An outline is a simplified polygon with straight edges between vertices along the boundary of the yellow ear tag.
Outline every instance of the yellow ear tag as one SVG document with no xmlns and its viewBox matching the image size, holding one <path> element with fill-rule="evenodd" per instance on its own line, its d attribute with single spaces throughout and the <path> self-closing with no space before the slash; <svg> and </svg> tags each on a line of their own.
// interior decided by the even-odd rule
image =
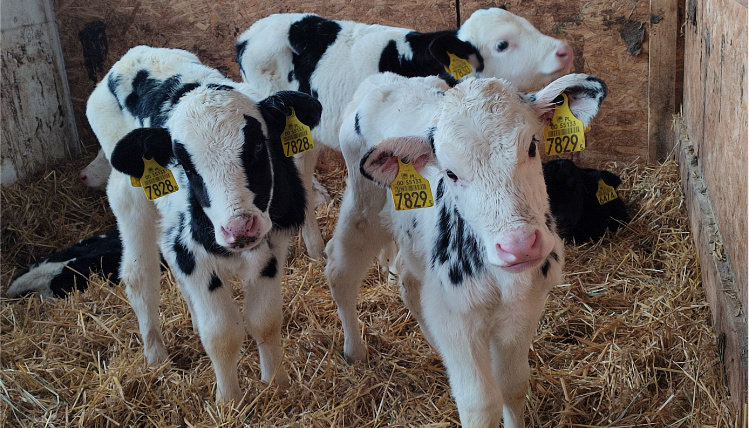
<svg viewBox="0 0 749 428">
<path fill-rule="evenodd" d="M 468 61 L 453 54 L 448 52 L 448 56 L 450 59 L 450 64 L 444 69 L 449 73 L 451 73 L 456 80 L 459 80 L 467 75 L 471 74 L 474 71 Z"/>
<path fill-rule="evenodd" d="M 291 115 L 286 117 L 286 125 L 281 135 L 281 140 L 285 156 L 288 157 L 314 149 L 313 138 L 311 132 L 310 127 L 304 124 L 296 117 L 294 109 L 291 107 Z"/>
<path fill-rule="evenodd" d="M 562 103 L 557 106 L 553 114 L 552 121 L 544 130 L 544 138 L 546 142 L 546 154 L 550 156 L 566 153 L 581 151 L 585 149 L 585 142 L 584 127 L 582 121 L 575 117 L 569 109 L 568 99 L 566 94 L 561 94 L 563 99 Z"/>
<path fill-rule="evenodd" d="M 430 207 L 434 205 L 430 184 L 428 180 L 421 176 L 410 162 L 406 163 L 398 158 L 399 170 L 397 177 L 390 185 L 394 206 L 397 211 Z"/>
<path fill-rule="evenodd" d="M 141 183 L 139 178 L 133 177 L 131 176 L 130 178 L 132 187 L 142 187 Z"/>
<path fill-rule="evenodd" d="M 599 179 L 598 184 L 598 189 L 596 195 L 600 205 L 603 205 L 613 200 L 618 198 L 615 188 L 606 184 L 603 179 Z"/>
<path fill-rule="evenodd" d="M 161 166 L 153 159 L 147 159 L 143 156 L 144 166 L 144 174 L 139 180 L 147 199 L 151 201 L 163 196 L 176 192 L 179 188 L 173 175 L 170 170 Z"/>
</svg>

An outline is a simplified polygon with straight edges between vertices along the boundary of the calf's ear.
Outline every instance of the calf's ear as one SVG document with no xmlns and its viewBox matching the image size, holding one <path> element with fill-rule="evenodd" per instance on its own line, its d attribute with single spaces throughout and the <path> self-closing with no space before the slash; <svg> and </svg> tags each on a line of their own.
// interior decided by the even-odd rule
<svg viewBox="0 0 749 428">
<path fill-rule="evenodd" d="M 450 63 L 448 52 L 452 54 L 468 61 L 474 71 L 483 71 L 483 59 L 479 51 L 473 44 L 461 40 L 454 34 L 446 34 L 436 37 L 430 44 L 428 48 L 429 54 L 438 62 L 443 66 L 447 67 Z"/>
<path fill-rule="evenodd" d="M 568 74 L 557 79 L 538 92 L 526 95 L 542 120 L 548 122 L 555 107 L 554 101 L 562 92 L 568 95 L 570 111 L 587 126 L 598 112 L 601 103 L 607 94 L 607 86 L 604 81 L 596 77 L 584 74 Z"/>
<path fill-rule="evenodd" d="M 166 166 L 170 161 L 173 154 L 171 137 L 168 131 L 164 128 L 139 128 L 132 131 L 122 138 L 116 145 L 110 157 L 113 168 L 125 174 L 138 178 L 142 177 L 144 170 L 144 165 L 143 158 L 154 158 L 159 165 Z"/>
<path fill-rule="evenodd" d="M 389 186 L 397 177 L 399 169 L 398 159 L 410 162 L 419 173 L 434 159 L 430 143 L 426 138 L 419 136 L 407 136 L 390 138 L 383 140 L 368 151 L 360 161 L 360 172 L 365 177 L 384 187 Z"/>
<path fill-rule="evenodd" d="M 284 128 L 286 123 L 286 117 L 291 115 L 291 108 L 293 108 L 298 119 L 303 123 L 311 128 L 313 128 L 319 124 L 322 108 L 320 102 L 315 98 L 305 93 L 294 91 L 280 91 L 259 102 L 258 106 L 268 127 L 270 133 L 274 136 L 280 135 Z"/>
</svg>

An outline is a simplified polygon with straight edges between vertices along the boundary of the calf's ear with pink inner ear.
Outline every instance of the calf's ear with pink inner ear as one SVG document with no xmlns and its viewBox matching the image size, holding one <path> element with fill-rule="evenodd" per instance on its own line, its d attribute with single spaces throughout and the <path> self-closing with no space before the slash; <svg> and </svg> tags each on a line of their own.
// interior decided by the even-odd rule
<svg viewBox="0 0 749 428">
<path fill-rule="evenodd" d="M 417 171 L 421 172 L 428 163 L 433 160 L 433 156 L 430 143 L 427 139 L 421 136 L 391 137 L 382 141 L 370 149 L 360 162 L 360 172 L 365 177 L 384 187 L 389 186 L 396 178 L 399 170 L 398 159 L 411 162 Z"/>
<path fill-rule="evenodd" d="M 604 81 L 596 77 L 584 74 L 568 74 L 557 79 L 539 91 L 526 95 L 540 117 L 545 123 L 549 122 L 556 106 L 554 102 L 561 93 L 567 93 L 570 111 L 587 127 L 597 113 L 601 104 L 607 93 L 607 86 Z"/>
</svg>

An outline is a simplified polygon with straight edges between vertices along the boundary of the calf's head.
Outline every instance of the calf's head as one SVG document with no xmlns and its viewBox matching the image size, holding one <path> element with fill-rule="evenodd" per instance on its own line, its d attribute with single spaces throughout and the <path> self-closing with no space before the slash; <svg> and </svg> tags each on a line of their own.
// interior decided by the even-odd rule
<svg viewBox="0 0 749 428">
<path fill-rule="evenodd" d="M 476 11 L 459 29 L 458 36 L 461 40 L 468 41 L 478 49 L 483 60 L 483 69 L 477 73 L 477 77 L 497 77 L 506 79 L 523 91 L 536 90 L 570 71 L 573 64 L 573 50 L 567 42 L 544 35 L 525 19 L 499 8 L 489 8 Z"/>
<path fill-rule="evenodd" d="M 172 168 L 175 175 L 184 174 L 188 187 L 179 191 L 189 192 L 189 202 L 192 211 L 202 211 L 210 222 L 202 227 L 211 228 L 216 244 L 231 252 L 254 248 L 272 227 L 269 211 L 274 195 L 275 170 L 281 151 L 279 136 L 283 129 L 286 117 L 292 107 L 301 121 L 311 127 L 319 122 L 321 107 L 318 101 L 305 94 L 289 91 L 279 92 L 259 102 L 254 101 L 239 91 L 227 85 L 208 85 L 197 87 L 183 95 L 170 113 L 164 128 L 136 128 L 118 142 L 111 156 L 112 166 L 117 170 L 134 177 L 141 177 L 144 170 L 143 158 L 154 158 L 160 165 Z"/>
<path fill-rule="evenodd" d="M 470 228 L 482 250 L 485 260 L 510 272 L 520 272 L 536 266 L 548 257 L 554 245 L 553 221 L 550 212 L 536 136 L 542 129 L 554 107 L 554 100 L 563 92 L 567 92 L 572 112 L 587 125 L 594 116 L 606 93 L 606 85 L 600 80 L 591 76 L 576 74 L 562 77 L 537 93 L 521 94 L 502 79 L 467 79 L 448 91 L 435 108 L 430 136 L 413 136 L 384 139 L 361 159 L 360 169 L 363 175 L 382 185 L 389 185 L 396 178 L 398 171 L 398 158 L 407 159 L 426 177 L 437 184 L 435 194 L 436 206 L 428 209 L 440 209 L 440 216 L 457 214 Z"/>
</svg>

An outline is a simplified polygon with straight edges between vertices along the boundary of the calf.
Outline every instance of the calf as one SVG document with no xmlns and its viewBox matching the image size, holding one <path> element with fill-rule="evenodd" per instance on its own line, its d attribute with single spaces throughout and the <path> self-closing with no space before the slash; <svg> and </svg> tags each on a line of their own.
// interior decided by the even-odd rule
<svg viewBox="0 0 749 428">
<path fill-rule="evenodd" d="M 257 102 L 249 87 L 227 79 L 217 71 L 201 64 L 195 56 L 185 51 L 137 46 L 125 54 L 96 87 L 87 103 L 87 118 L 113 168 L 106 189 L 122 240 L 120 275 L 139 323 L 147 362 L 154 365 L 168 359 L 158 319 L 159 283 L 159 250 L 170 266 L 206 350 L 213 363 L 217 379 L 218 401 L 240 400 L 242 396 L 237 377 L 239 353 L 245 334 L 241 315 L 232 298 L 231 281 L 238 279 L 243 282 L 246 327 L 258 344 L 263 381 L 285 384 L 289 379 L 282 365 L 281 331 L 282 321 L 281 272 L 291 238 L 303 221 L 306 194 L 292 159 L 284 157 L 279 137 L 292 107 L 303 124 L 317 125 L 322 106 L 309 95 L 285 90 Z M 172 171 L 180 190 L 149 202 L 143 189 L 132 185 L 130 179 L 143 176 L 147 158 Z"/>
<path fill-rule="evenodd" d="M 573 240 L 579 243 L 600 239 L 607 230 L 615 231 L 628 222 L 629 218 L 624 202 L 618 197 L 612 200 L 600 199 L 596 196 L 602 186 L 606 186 L 615 189 L 621 184 L 621 179 L 610 171 L 584 168 L 577 167 L 571 160 L 561 159 L 548 162 L 543 166 L 543 170 L 550 202 L 551 210 L 556 222 L 558 232 L 562 238 Z"/>
<path fill-rule="evenodd" d="M 550 288 L 562 282 L 563 245 L 555 230 L 546 193 L 536 136 L 550 118 L 556 97 L 566 91 L 572 112 L 588 125 L 606 94 L 606 85 L 598 78 L 577 74 L 561 77 L 538 92 L 523 95 L 502 79 L 467 79 L 451 89 L 437 78 L 404 78 L 390 73 L 371 77 L 362 84 L 348 108 L 339 135 L 349 174 L 336 229 L 326 248 L 328 256 L 326 275 L 344 328 L 344 354 L 349 359 L 360 360 L 366 356 L 356 313 L 356 297 L 370 261 L 394 237 L 400 249 L 399 280 L 402 296 L 429 341 L 442 355 L 463 427 L 498 427 L 504 410 L 505 427 L 523 426 L 523 405 L 529 378 L 528 351 Z M 399 170 L 399 159 L 410 164 L 428 181 L 433 192 L 433 207 L 398 211 L 391 192 L 381 189 L 404 175 Z"/>
<path fill-rule="evenodd" d="M 34 265 L 14 279 L 6 293 L 11 297 L 17 297 L 36 292 L 45 297 L 64 297 L 76 289 L 83 291 L 88 287 L 88 280 L 91 273 L 96 274 L 115 282 L 119 282 L 119 270 L 122 248 L 117 228 L 113 228 L 105 234 L 94 236 L 80 241 L 75 244 L 56 253 Z"/>
<path fill-rule="evenodd" d="M 506 78 L 523 90 L 535 89 L 568 72 L 572 66 L 573 52 L 567 43 L 542 34 L 526 20 L 502 9 L 492 8 L 477 11 L 457 30 L 421 33 L 408 29 L 326 19 L 312 14 L 276 14 L 259 20 L 239 37 L 237 43 L 237 58 L 243 79 L 254 87 L 258 93 L 269 94 L 282 89 L 298 90 L 316 96 L 324 107 L 320 125 L 313 133 L 314 141 L 339 150 L 338 132 L 344 107 L 365 77 L 381 72 L 392 72 L 409 77 L 445 74 L 445 67 L 450 64 L 449 53 L 466 60 L 477 76 Z M 321 258 L 324 244 L 312 206 L 308 204 L 306 220 L 302 233 L 309 255 L 314 258 Z M 297 156 L 306 189 L 311 194 L 311 182 L 319 151 L 314 150 Z"/>
</svg>

